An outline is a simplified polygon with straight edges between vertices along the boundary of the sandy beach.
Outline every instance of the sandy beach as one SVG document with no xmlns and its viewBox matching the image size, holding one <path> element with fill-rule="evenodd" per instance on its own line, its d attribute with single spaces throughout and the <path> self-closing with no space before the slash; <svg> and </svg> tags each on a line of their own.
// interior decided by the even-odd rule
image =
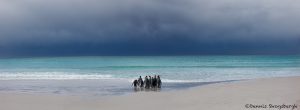
<svg viewBox="0 0 300 110">
<path fill-rule="evenodd" d="M 191 88 L 186 90 L 182 90 L 165 92 L 139 92 L 131 94 L 119 96 L 86 97 L 82 96 L 62 95 L 32 94 L 14 93 L 0 92 L 0 110 L 134 110 L 138 109 L 149 110 L 202 110 L 200 109 L 209 110 L 279 110 L 282 106 L 281 110 L 300 110 L 300 77 L 286 77 L 284 78 L 275 78 L 259 79 L 220 83 Z"/>
</svg>

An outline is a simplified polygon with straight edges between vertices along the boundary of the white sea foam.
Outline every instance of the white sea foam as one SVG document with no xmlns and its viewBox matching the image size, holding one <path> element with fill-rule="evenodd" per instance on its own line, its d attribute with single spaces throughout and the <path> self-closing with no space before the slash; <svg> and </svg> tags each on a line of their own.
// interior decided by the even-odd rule
<svg viewBox="0 0 300 110">
<path fill-rule="evenodd" d="M 203 80 L 178 80 L 166 79 L 162 79 L 162 82 L 177 83 L 176 82 L 182 83 L 181 82 L 187 83 L 188 82 L 203 82 Z"/>
<path fill-rule="evenodd" d="M 162 82 L 173 83 L 190 83 L 205 82 L 214 82 L 223 81 L 238 80 L 244 80 L 242 79 L 203 79 L 189 80 L 178 80 L 166 79 L 162 79 Z M 244 79 L 246 79 L 245 77 Z"/>
<path fill-rule="evenodd" d="M 57 80 L 74 79 L 113 79 L 113 77 L 112 75 L 102 74 L 78 74 L 74 73 L 56 72 L 20 72 L 12 74 L 13 73 L 5 73 L 1 72 L 0 75 L 0 80 L 11 80 L 28 79 L 46 79 Z"/>
</svg>

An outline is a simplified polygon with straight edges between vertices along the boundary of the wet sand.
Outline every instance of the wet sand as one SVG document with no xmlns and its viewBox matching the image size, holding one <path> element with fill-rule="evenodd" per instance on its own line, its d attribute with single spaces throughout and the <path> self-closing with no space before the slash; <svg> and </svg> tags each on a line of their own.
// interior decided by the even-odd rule
<svg viewBox="0 0 300 110">
<path fill-rule="evenodd" d="M 118 96 L 97 96 L 93 97 L 76 95 L 77 96 L 69 95 L 42 94 L 34 93 L 24 93 L 0 92 L 0 110 L 134 110 L 138 109 L 149 110 L 203 110 L 201 109 L 210 110 L 270 110 L 279 110 L 278 106 L 291 108 L 283 108 L 280 110 L 292 110 L 292 105 L 296 105 L 297 108 L 293 108 L 296 110 L 300 108 L 300 77 L 286 77 L 284 78 L 274 78 L 258 79 L 239 81 L 218 83 L 201 86 L 183 90 L 160 92 L 140 92 Z M 253 107 L 261 107 L 258 109 L 253 109 Z"/>
</svg>

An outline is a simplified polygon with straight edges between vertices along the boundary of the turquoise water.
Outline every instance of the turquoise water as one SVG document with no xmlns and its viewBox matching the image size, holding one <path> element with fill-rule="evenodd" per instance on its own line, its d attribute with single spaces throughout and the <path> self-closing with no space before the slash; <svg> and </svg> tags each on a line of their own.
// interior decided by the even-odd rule
<svg viewBox="0 0 300 110">
<path fill-rule="evenodd" d="M 103 79 L 107 80 L 124 79 L 128 81 L 131 81 L 139 76 L 150 75 L 161 75 L 163 82 L 207 82 L 233 80 L 271 77 L 294 76 L 300 76 L 300 56 L 293 55 L 295 56 L 107 56 L 85 57 L 58 57 L 28 58 L 22 58 L 0 59 L 0 80 L 32 79 L 47 79 L 56 80 L 79 79 Z"/>
</svg>

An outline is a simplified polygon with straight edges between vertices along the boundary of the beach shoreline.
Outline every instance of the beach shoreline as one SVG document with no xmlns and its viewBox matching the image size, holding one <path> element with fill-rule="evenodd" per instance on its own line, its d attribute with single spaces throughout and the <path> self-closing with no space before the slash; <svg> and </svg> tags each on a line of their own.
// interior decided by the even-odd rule
<svg viewBox="0 0 300 110">
<path fill-rule="evenodd" d="M 82 79 L 56 80 L 46 79 L 48 80 L 41 79 L 43 80 L 31 79 L 23 79 L 21 80 L 0 80 L 0 93 L 32 94 L 51 95 L 60 95 L 85 96 L 89 97 L 100 96 L 115 96 L 125 95 L 137 92 L 166 92 L 171 91 L 184 90 L 195 87 L 218 83 L 236 81 L 234 80 L 224 81 L 202 82 L 163 82 L 162 88 L 156 89 L 135 88 L 130 84 L 133 83 L 125 79 L 121 80 L 114 79 Z"/>
<path fill-rule="evenodd" d="M 161 92 L 140 92 L 118 96 L 97 96 L 93 97 L 64 95 L 21 93 L 0 92 L 0 110 L 41 110 L 39 109 L 47 110 L 82 110 L 86 109 L 91 110 L 97 110 L 101 109 L 110 110 L 121 110 L 119 109 L 127 110 L 138 109 L 142 108 L 146 110 L 154 109 L 152 107 L 159 109 L 186 110 L 197 110 L 201 109 L 218 110 L 259 110 L 269 109 L 274 110 L 278 110 L 279 105 L 286 107 L 297 105 L 295 106 L 299 108 L 293 108 L 296 110 L 300 108 L 300 88 L 298 84 L 300 84 L 300 76 L 296 76 L 292 77 L 284 77 L 268 78 L 245 80 L 204 85 L 205 86 L 193 87 L 185 90 L 181 90 Z M 292 108 L 283 108 L 280 110 L 292 110 Z"/>
</svg>

